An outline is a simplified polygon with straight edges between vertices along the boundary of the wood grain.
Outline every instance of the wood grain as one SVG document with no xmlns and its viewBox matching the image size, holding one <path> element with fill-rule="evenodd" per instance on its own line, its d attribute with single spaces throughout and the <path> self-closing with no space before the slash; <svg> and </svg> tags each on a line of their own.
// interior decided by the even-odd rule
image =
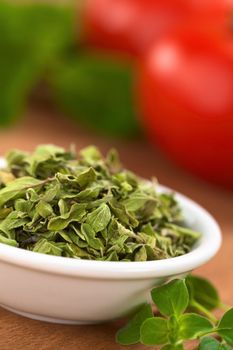
<svg viewBox="0 0 233 350">
<path fill-rule="evenodd" d="M 152 149 L 143 138 L 139 140 L 129 140 L 109 139 L 105 137 L 96 135 L 92 132 L 74 124 L 57 113 L 37 106 L 30 109 L 24 121 L 10 129 L 0 132 L 0 155 L 10 148 L 15 147 L 31 151 L 38 143 L 55 143 L 66 147 L 73 143 L 79 148 L 90 144 L 96 144 L 104 151 L 113 146 L 119 149 L 121 156 L 125 165 L 142 176 L 149 177 L 156 175 L 162 183 L 184 193 L 200 203 L 216 217 L 222 229 L 224 241 L 221 251 L 211 262 L 199 269 L 198 273 L 211 279 L 218 287 L 225 303 L 233 304 L 233 194 L 225 190 L 213 186 L 191 176 L 171 163 L 157 150 Z M 69 326 L 57 325 L 30 320 L 13 314 L 0 308 L 0 350 L 30 350 L 34 349 L 43 350 L 93 350 L 113 350 L 128 349 L 143 350 L 144 346 L 122 347 L 114 343 L 114 336 L 116 331 L 123 321 L 94 326 Z"/>
</svg>

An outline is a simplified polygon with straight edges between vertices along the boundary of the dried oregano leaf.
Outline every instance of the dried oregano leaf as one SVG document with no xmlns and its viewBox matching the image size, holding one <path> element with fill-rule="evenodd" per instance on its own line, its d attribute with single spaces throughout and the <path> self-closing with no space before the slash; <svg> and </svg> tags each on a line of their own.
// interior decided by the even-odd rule
<svg viewBox="0 0 233 350">
<path fill-rule="evenodd" d="M 95 232 L 99 232 L 105 229 L 107 226 L 111 218 L 111 213 L 109 208 L 108 205 L 103 203 L 96 209 L 91 212 L 87 215 L 86 222 L 91 226 L 94 231 Z"/>
<path fill-rule="evenodd" d="M 9 182 L 1 189 L 0 194 L 0 207 L 1 207 L 5 204 L 11 200 L 21 196 L 24 193 L 26 193 L 27 189 L 34 186 L 38 186 L 43 182 L 35 178 L 27 176 L 26 176 L 14 180 L 14 181 Z"/>
<path fill-rule="evenodd" d="M 80 151 L 78 156 L 72 152 L 67 152 L 63 148 L 50 145 L 41 145 L 31 154 L 17 150 L 10 151 L 6 156 L 8 167 L 0 171 L 0 243 L 11 245 L 36 252 L 79 259 L 84 259 L 114 261 L 141 261 L 163 259 L 182 255 L 190 251 L 200 235 L 184 225 L 180 209 L 173 194 L 169 193 L 158 194 L 155 181 L 146 182 L 122 167 L 117 152 L 113 150 L 104 158 L 96 147 L 90 146 Z"/>
<path fill-rule="evenodd" d="M 47 227 L 49 231 L 59 231 L 64 229 L 72 222 L 80 222 L 86 212 L 85 210 L 86 208 L 86 204 L 80 204 L 77 203 L 73 204 L 69 212 L 66 213 L 60 216 L 56 216 L 49 219 Z"/>
</svg>

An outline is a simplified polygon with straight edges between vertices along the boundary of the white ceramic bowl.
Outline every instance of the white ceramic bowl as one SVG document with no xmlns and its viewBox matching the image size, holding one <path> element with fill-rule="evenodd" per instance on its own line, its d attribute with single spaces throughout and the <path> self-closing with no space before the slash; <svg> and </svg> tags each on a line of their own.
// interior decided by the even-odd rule
<svg viewBox="0 0 233 350">
<path fill-rule="evenodd" d="M 165 260 L 144 262 L 109 262 L 82 260 L 45 255 L 5 245 L 0 243 L 0 274 L 1 278 L 0 299 L 1 306 L 16 313 L 35 319 L 58 323 L 79 324 L 97 323 L 115 319 L 125 315 L 141 303 L 149 299 L 149 290 L 171 278 L 182 276 L 205 263 L 215 255 L 221 245 L 221 236 L 219 226 L 210 214 L 196 203 L 177 192 L 176 197 L 184 213 L 187 225 L 202 233 L 201 239 L 191 252 L 183 256 Z M 161 186 L 159 190 L 166 191 L 170 190 Z"/>
</svg>

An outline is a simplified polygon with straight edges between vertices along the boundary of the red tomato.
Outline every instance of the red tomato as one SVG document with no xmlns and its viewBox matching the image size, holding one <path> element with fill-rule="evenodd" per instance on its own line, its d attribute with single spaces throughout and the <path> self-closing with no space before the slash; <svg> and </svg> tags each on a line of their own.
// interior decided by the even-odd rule
<svg viewBox="0 0 233 350">
<path fill-rule="evenodd" d="M 207 26 L 211 25 L 210 21 L 216 23 L 225 19 L 225 11 L 229 6 L 224 5 L 224 0 L 131 0 L 85 0 L 84 23 L 87 43 L 92 46 L 133 54 L 143 53 L 148 46 L 156 39 L 169 32 L 184 22 L 193 20 L 199 23 L 200 19 Z"/>
<path fill-rule="evenodd" d="M 144 125 L 152 142 L 160 144 L 170 157 L 182 164 L 188 169 L 206 179 L 220 184 L 224 184 L 233 188 L 233 39 L 225 33 L 225 37 L 212 37 L 196 32 L 185 31 L 175 33 L 155 44 L 150 50 L 141 67 L 139 83 L 140 97 Z"/>
</svg>

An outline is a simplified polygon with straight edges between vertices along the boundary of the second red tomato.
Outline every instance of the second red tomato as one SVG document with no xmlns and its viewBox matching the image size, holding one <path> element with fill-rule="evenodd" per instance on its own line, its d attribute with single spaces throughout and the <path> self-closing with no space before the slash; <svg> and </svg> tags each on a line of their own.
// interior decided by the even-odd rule
<svg viewBox="0 0 233 350">
<path fill-rule="evenodd" d="M 185 31 L 181 33 L 173 34 L 153 46 L 141 67 L 140 82 L 140 98 L 144 125 L 152 142 L 160 145 L 170 156 L 188 169 L 204 178 L 233 188 L 233 39 L 226 33 L 220 38 L 214 38 L 196 32 Z"/>
<path fill-rule="evenodd" d="M 84 21 L 86 41 L 90 46 L 136 55 L 140 55 L 146 51 L 150 44 L 164 35 L 186 22 L 204 22 L 206 26 L 217 25 L 225 18 L 226 12 L 229 7 L 223 0 L 147 0 L 85 0 L 84 13 Z"/>
</svg>

